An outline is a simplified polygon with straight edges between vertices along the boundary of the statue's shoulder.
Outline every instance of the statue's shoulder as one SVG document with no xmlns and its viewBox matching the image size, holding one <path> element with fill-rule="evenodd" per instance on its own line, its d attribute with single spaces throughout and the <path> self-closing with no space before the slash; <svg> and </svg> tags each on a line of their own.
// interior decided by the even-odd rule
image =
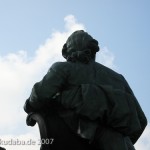
<svg viewBox="0 0 150 150">
<path fill-rule="evenodd" d="M 54 62 L 50 68 L 50 70 L 53 69 L 51 70 L 60 71 L 67 71 L 72 67 L 71 63 L 67 62 L 55 62 L 55 64 Z"/>
<path fill-rule="evenodd" d="M 105 74 L 109 76 L 109 77 L 116 78 L 119 80 L 124 80 L 124 79 L 123 75 L 106 66 L 100 63 L 96 62 L 95 65 L 96 63 L 97 68 L 100 68 L 97 70 L 101 70 L 99 71 L 104 73 L 102 74 Z"/>
<path fill-rule="evenodd" d="M 51 68 L 59 68 L 62 67 L 60 68 L 65 67 L 70 67 L 71 65 L 71 63 L 65 61 L 63 62 L 56 62 L 52 64 Z"/>
</svg>

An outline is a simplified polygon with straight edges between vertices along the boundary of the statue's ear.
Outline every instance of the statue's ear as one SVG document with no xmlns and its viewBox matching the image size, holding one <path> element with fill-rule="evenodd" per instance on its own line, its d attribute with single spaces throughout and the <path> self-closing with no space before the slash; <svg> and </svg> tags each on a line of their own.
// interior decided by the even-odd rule
<svg viewBox="0 0 150 150">
<path fill-rule="evenodd" d="M 63 46 L 62 51 L 62 55 L 66 60 L 67 58 L 67 45 L 66 42 Z"/>
</svg>

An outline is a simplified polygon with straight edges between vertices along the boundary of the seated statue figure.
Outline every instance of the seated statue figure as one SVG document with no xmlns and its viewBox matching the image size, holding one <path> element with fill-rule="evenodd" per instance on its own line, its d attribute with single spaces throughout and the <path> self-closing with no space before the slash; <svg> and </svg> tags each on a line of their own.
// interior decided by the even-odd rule
<svg viewBox="0 0 150 150">
<path fill-rule="evenodd" d="M 42 80 L 34 85 L 30 96 L 25 102 L 24 109 L 28 114 L 35 113 L 39 113 L 44 119 L 46 126 L 48 139 L 53 138 L 54 140 L 52 144 L 50 144 L 50 149 L 59 150 L 61 149 L 74 150 L 135 150 L 134 145 L 142 134 L 147 124 L 147 119 L 135 96 L 124 77 L 120 74 L 105 66 L 95 61 L 96 54 L 99 50 L 98 41 L 86 32 L 82 30 L 79 30 L 72 33 L 67 40 L 62 49 L 62 54 L 66 61 L 64 62 L 57 62 L 52 65 Z"/>
<path fill-rule="evenodd" d="M 7 150 L 5 148 L 1 147 L 0 146 L 0 150 Z"/>
</svg>

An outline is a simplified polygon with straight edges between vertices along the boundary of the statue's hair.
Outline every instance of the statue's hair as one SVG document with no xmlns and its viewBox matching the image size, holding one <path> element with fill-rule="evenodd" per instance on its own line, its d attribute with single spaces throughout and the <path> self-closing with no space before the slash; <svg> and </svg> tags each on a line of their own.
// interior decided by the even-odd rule
<svg viewBox="0 0 150 150">
<path fill-rule="evenodd" d="M 62 55 L 66 60 L 71 61 L 76 61 L 78 60 L 85 63 L 88 63 L 90 60 L 95 58 L 96 52 L 98 52 L 100 48 L 99 49 L 98 42 L 98 41 L 94 39 L 90 40 L 89 40 L 87 44 L 87 46 L 84 50 L 80 51 L 71 52 L 67 52 L 67 46 L 66 42 L 63 46 L 62 51 Z"/>
</svg>

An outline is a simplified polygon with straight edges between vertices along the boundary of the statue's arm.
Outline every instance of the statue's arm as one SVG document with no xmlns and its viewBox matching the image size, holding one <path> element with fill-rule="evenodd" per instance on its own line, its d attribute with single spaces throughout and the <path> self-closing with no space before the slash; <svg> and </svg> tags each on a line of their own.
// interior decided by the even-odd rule
<svg viewBox="0 0 150 150">
<path fill-rule="evenodd" d="M 25 102 L 24 108 L 27 113 L 38 110 L 45 108 L 48 105 L 53 101 L 55 101 L 55 99 L 53 97 L 57 94 L 55 93 L 61 92 L 62 88 L 64 87 L 66 82 L 67 74 L 65 69 L 63 69 L 63 65 L 60 63 L 55 63 L 57 64 L 52 65 L 48 72 L 43 78 L 40 82 L 35 83 L 32 89 L 31 95 L 30 96 L 28 100 L 27 98 L 26 104 Z"/>
<path fill-rule="evenodd" d="M 130 136 L 130 138 L 133 144 L 135 144 L 139 138 L 142 134 L 144 130 L 147 125 L 147 119 L 140 105 L 133 92 L 126 80 L 124 78 L 124 80 L 126 87 L 126 91 L 131 94 L 134 98 L 134 101 L 137 113 L 141 127 L 141 130 L 138 131 Z"/>
</svg>

